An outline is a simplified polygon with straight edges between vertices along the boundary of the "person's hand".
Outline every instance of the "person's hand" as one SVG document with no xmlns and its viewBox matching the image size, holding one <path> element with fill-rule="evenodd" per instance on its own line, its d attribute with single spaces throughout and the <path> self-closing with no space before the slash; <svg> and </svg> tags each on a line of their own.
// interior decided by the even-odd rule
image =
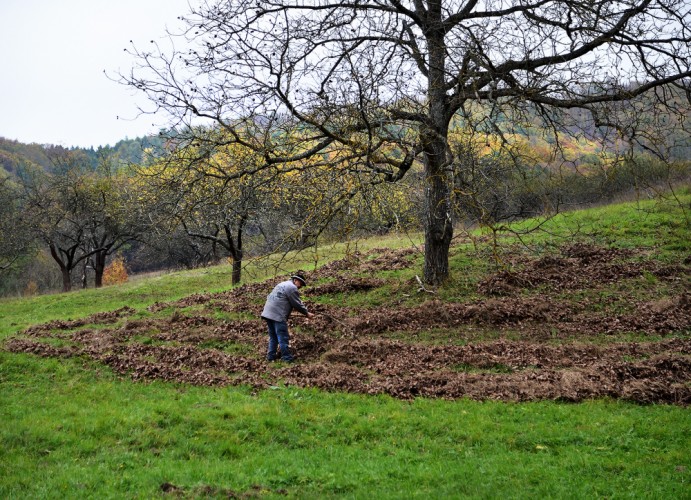
<svg viewBox="0 0 691 500">
<path fill-rule="evenodd" d="M 310 319 L 314 317 L 314 313 L 312 313 L 308 312 L 307 314 L 307 318 Z"/>
</svg>

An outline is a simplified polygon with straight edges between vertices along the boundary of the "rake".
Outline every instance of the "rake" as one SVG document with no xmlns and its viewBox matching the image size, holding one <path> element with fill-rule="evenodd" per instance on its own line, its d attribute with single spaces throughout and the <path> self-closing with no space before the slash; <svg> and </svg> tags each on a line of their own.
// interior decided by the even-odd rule
<svg viewBox="0 0 691 500">
<path fill-rule="evenodd" d="M 340 320 L 329 314 L 322 312 L 315 312 L 314 314 L 323 316 L 341 325 L 347 332 L 352 334 L 353 333 L 351 327 L 347 324 L 341 320 Z"/>
</svg>

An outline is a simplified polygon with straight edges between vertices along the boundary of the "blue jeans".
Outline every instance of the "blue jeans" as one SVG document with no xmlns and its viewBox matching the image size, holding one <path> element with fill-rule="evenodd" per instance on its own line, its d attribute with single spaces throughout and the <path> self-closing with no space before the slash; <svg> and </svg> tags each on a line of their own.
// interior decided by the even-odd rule
<svg viewBox="0 0 691 500">
<path fill-rule="evenodd" d="M 289 336 L 287 322 L 279 322 L 264 318 L 267 323 L 269 338 L 269 342 L 267 356 L 267 360 L 272 361 L 278 358 L 277 349 L 280 345 L 281 359 L 284 361 L 290 362 L 294 359 L 290 352 L 289 345 Z"/>
</svg>

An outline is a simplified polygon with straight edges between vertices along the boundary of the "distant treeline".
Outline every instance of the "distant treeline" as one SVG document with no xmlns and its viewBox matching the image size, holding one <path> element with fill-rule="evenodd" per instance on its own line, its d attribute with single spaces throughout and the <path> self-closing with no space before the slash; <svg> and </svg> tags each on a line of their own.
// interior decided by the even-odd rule
<svg viewBox="0 0 691 500">
<path fill-rule="evenodd" d="M 358 184 L 361 178 L 346 170 L 318 169 L 282 173 L 261 170 L 255 175 L 224 179 L 200 175 L 202 164 L 190 164 L 190 158 L 199 159 L 193 146 L 174 152 L 175 134 L 121 140 L 114 145 L 88 149 L 23 143 L 0 137 L 0 295 L 39 293 L 80 286 L 101 286 L 104 271 L 113 258 L 124 259 L 130 272 L 197 267 L 227 259 L 233 261 L 238 282 L 243 258 L 304 247 L 330 240 L 379 234 L 394 230 L 422 230 L 424 181 L 418 164 L 399 183 Z M 468 133 L 459 127 L 450 138 L 456 161 L 453 166 L 455 221 L 466 226 L 502 227 L 504 223 L 638 194 L 647 197 L 687 184 L 691 178 L 690 140 L 680 135 L 673 139 L 682 158 L 662 159 L 644 151 L 619 154 L 583 138 L 558 137 L 560 157 L 552 156 L 554 136 L 530 132 L 530 128 L 503 122 L 504 139 L 511 139 L 512 146 L 504 147 L 499 137 Z M 219 162 L 228 175 L 244 153 L 230 149 L 218 151 L 204 161 Z"/>
<path fill-rule="evenodd" d="M 96 147 L 82 148 L 74 147 L 68 148 L 58 145 L 32 143 L 28 144 L 13 140 L 0 137 L 0 167 L 10 174 L 17 174 L 22 168 L 32 164 L 39 166 L 50 172 L 53 167 L 52 157 L 58 156 L 67 152 L 76 153 L 83 156 L 93 170 L 97 169 L 100 162 L 106 159 L 123 164 L 141 164 L 147 152 L 160 152 L 166 141 L 161 134 L 120 140 L 113 146 L 108 145 Z"/>
</svg>

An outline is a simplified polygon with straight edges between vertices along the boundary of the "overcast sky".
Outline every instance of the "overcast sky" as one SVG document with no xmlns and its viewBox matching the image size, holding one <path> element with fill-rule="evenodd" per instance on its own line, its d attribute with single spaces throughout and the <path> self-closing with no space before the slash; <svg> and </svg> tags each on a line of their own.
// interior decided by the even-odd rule
<svg viewBox="0 0 691 500">
<path fill-rule="evenodd" d="M 113 76 L 120 70 L 127 73 L 134 60 L 123 51 L 132 39 L 138 47 L 144 47 L 149 40 L 164 36 L 166 27 L 179 27 L 177 16 L 188 13 L 188 0 L 0 0 L 0 136 L 22 142 L 84 147 L 114 144 L 119 140 L 157 132 L 166 122 L 149 116 L 136 117 L 136 102 L 147 102 L 130 88 L 111 81 L 104 75 L 104 70 Z"/>
</svg>

